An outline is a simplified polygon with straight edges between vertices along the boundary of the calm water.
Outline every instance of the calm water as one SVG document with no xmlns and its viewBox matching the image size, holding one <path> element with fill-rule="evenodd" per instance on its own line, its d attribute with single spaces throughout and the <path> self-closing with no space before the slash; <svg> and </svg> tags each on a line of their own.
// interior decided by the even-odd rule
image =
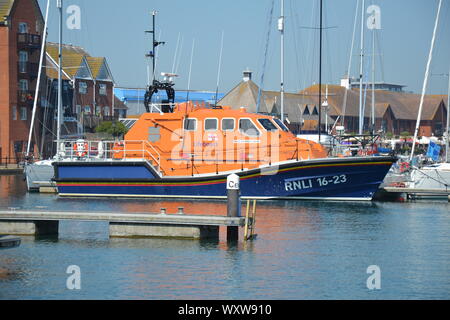
<svg viewBox="0 0 450 320">
<path fill-rule="evenodd" d="M 0 251 L 0 299 L 450 299 L 450 206 L 446 201 L 403 203 L 336 203 L 297 201 L 259 202 L 257 209 L 257 240 L 247 243 L 227 244 L 223 229 L 219 241 L 144 239 L 108 239 L 108 224 L 101 222 L 60 222 L 60 235 L 56 238 L 22 237 L 22 244 L 18 248 Z M 54 195 L 28 194 L 21 176 L 0 176 L 0 209 L 14 207 L 23 209 L 78 210 L 142 212 L 154 212 L 165 206 L 170 214 L 182 205 L 187 213 L 226 214 L 225 204 L 219 201 L 189 202 L 141 200 L 95 199 L 61 199 Z M 78 265 L 81 270 L 81 290 L 66 289 L 67 269 L 68 265 Z M 368 265 L 378 265 L 381 270 L 381 290 L 369 290 L 365 284 L 369 276 L 366 272 Z"/>
</svg>

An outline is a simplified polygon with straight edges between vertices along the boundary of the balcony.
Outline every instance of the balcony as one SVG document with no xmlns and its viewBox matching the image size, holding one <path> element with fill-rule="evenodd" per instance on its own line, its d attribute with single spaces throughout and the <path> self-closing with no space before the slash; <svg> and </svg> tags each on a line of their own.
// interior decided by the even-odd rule
<svg viewBox="0 0 450 320">
<path fill-rule="evenodd" d="M 119 117 L 113 116 L 109 116 L 101 115 L 101 116 L 89 114 L 83 114 L 82 117 L 82 122 L 84 127 L 87 128 L 94 128 L 98 126 L 100 122 L 107 121 L 117 121 Z"/>
<path fill-rule="evenodd" d="M 24 49 L 22 48 L 29 49 L 40 49 L 41 45 L 41 36 L 39 35 L 30 34 L 26 33 L 20 33 L 18 34 L 17 35 L 17 39 L 18 47 Z"/>
<path fill-rule="evenodd" d="M 38 73 L 39 69 L 39 64 L 35 63 L 25 62 L 19 61 L 18 64 L 18 71 L 20 75 L 27 75 L 32 78 L 37 78 Z"/>
<path fill-rule="evenodd" d="M 35 94 L 35 92 L 34 91 L 24 90 L 18 90 L 18 98 L 17 100 L 18 104 L 24 105 L 32 107 L 33 105 Z"/>
</svg>

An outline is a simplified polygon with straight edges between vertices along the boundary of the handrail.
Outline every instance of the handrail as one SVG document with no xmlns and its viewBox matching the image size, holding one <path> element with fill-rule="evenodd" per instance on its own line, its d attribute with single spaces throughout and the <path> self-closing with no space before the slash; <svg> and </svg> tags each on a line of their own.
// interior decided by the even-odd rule
<svg viewBox="0 0 450 320">
<path fill-rule="evenodd" d="M 83 140 L 83 144 L 81 149 L 77 150 L 75 148 L 78 140 L 64 140 L 62 142 L 64 146 L 60 155 L 57 156 L 62 159 L 75 159 L 79 160 L 84 159 L 115 159 L 119 156 L 122 160 L 136 158 L 132 156 L 126 156 L 134 153 L 141 154 L 141 159 L 149 159 L 155 162 L 157 171 L 161 174 L 161 154 L 148 141 L 142 140 L 132 140 L 128 141 L 120 140 Z M 100 151 L 98 146 L 101 143 L 103 147 Z M 133 147 L 133 144 L 138 144 L 138 147 Z M 122 149 L 117 148 L 121 145 Z"/>
</svg>

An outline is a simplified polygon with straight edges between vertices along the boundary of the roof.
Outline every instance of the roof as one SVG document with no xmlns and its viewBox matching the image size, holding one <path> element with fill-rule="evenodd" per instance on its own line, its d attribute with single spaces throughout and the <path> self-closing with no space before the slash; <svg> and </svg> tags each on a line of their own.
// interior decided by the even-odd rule
<svg viewBox="0 0 450 320">
<path fill-rule="evenodd" d="M 102 57 L 92 57 L 83 47 L 65 44 L 64 44 L 62 46 L 62 68 L 66 76 L 70 78 L 95 79 L 99 78 L 106 81 L 110 80 L 114 82 L 112 75 L 106 63 L 106 58 Z M 48 56 L 48 60 L 53 60 L 53 64 L 57 69 L 58 63 L 59 47 L 58 43 L 47 42 L 46 47 L 46 51 Z M 49 67 L 47 71 L 47 76 L 51 78 L 56 78 L 59 76 Z"/>
<path fill-rule="evenodd" d="M 392 111 L 396 119 L 411 120 L 416 120 L 417 118 L 421 95 L 412 93 L 375 90 L 375 109 L 376 117 L 382 117 L 389 107 Z M 343 113 L 344 99 L 347 90 L 347 100 L 345 115 L 348 116 L 359 117 L 359 89 L 346 90 L 345 88 L 337 85 L 328 85 L 328 89 L 329 95 L 328 100 L 330 107 L 330 115 L 336 116 Z M 439 107 L 444 101 L 446 96 L 440 95 L 425 95 L 422 116 L 422 120 L 432 120 L 434 117 Z M 372 90 L 367 90 L 365 100 L 365 117 L 370 117 L 371 111 L 371 102 Z M 310 87 L 300 92 L 313 96 L 318 94 L 318 85 L 314 85 Z M 322 94 L 325 95 L 325 86 L 322 84 Z"/>
<path fill-rule="evenodd" d="M 5 17 L 9 17 L 13 11 L 15 0 L 0 0 L 0 25 L 5 23 Z M 37 0 L 32 0 L 31 3 L 35 8 L 35 12 L 37 16 L 37 18 L 41 20 L 43 23 L 44 19 L 42 13 L 40 9 L 39 4 Z"/>
<path fill-rule="evenodd" d="M 234 109 L 237 109 L 243 106 L 247 108 L 248 112 L 256 112 L 257 108 L 258 94 L 260 95 L 260 107 L 259 112 L 264 113 L 281 113 L 280 98 L 280 92 L 276 91 L 265 91 L 263 90 L 259 93 L 259 87 L 251 80 L 246 81 L 242 81 L 223 97 L 218 104 L 230 106 Z M 301 121 L 298 119 L 304 119 L 303 114 L 305 108 L 309 105 L 314 105 L 318 102 L 311 97 L 298 93 L 284 93 L 284 114 L 292 121 L 296 122 Z"/>
<path fill-rule="evenodd" d="M 52 61 L 48 55 L 46 57 L 46 74 L 48 78 L 53 79 L 57 79 L 58 77 L 58 65 Z M 62 79 L 65 80 L 70 80 L 70 79 L 65 72 L 62 72 Z"/>
<path fill-rule="evenodd" d="M 114 97 L 114 109 L 115 109 L 119 110 L 117 109 L 127 110 L 128 108 L 115 94 Z"/>
<path fill-rule="evenodd" d="M 100 70 L 102 66 L 104 63 L 105 58 L 99 57 L 92 57 L 88 56 L 90 57 L 86 57 L 90 70 L 91 68 L 92 76 L 95 78 L 97 78 Z"/>
<path fill-rule="evenodd" d="M 236 109 L 241 107 L 245 107 L 250 112 L 256 112 L 257 106 L 258 95 L 259 87 L 251 80 L 246 81 L 242 81 L 229 92 L 221 99 L 218 101 L 218 105 L 231 106 Z M 266 99 L 261 98 L 261 102 L 260 109 L 261 112 L 270 112 L 264 102 Z"/>
<path fill-rule="evenodd" d="M 392 112 L 396 119 L 407 120 L 416 120 L 417 118 L 421 95 L 403 92 L 398 92 L 382 90 L 374 90 L 375 96 L 375 114 L 376 118 L 381 118 L 388 112 Z M 284 114 L 288 117 L 291 122 L 298 122 L 309 119 L 317 119 L 318 115 L 312 115 L 313 108 L 311 106 L 317 107 L 318 103 L 319 86 L 316 84 L 297 93 L 285 93 L 284 98 Z M 352 89 L 348 90 L 343 87 L 338 85 L 327 85 L 323 84 L 321 89 L 322 91 L 322 100 L 324 100 L 326 88 L 328 86 L 328 101 L 329 107 L 326 115 L 335 118 L 345 113 L 345 116 L 359 117 L 359 89 Z M 245 106 L 249 112 L 256 112 L 257 99 L 259 87 L 251 80 L 246 81 L 242 81 L 226 94 L 219 102 L 222 105 L 228 105 L 235 109 Z M 446 105 L 447 96 L 441 95 L 425 95 L 421 120 L 432 120 L 442 104 Z M 273 113 L 280 114 L 280 92 L 276 91 L 261 91 L 261 97 L 260 112 L 265 113 Z M 364 113 L 365 117 L 371 117 L 371 104 L 372 90 L 367 90 L 365 94 L 365 109 Z M 345 111 L 344 108 L 344 101 L 345 95 L 347 101 Z M 310 112 L 310 114 L 304 114 L 306 107 Z M 328 121 L 332 121 L 330 117 Z"/>
<path fill-rule="evenodd" d="M 73 78 L 79 70 L 84 56 L 91 56 L 82 48 L 77 46 L 62 44 L 62 67 L 65 73 L 71 77 L 69 78 Z M 59 48 L 57 43 L 47 42 L 46 47 L 46 51 L 49 56 L 57 65 L 58 61 Z"/>
<path fill-rule="evenodd" d="M 3 20 L 3 17 L 8 16 L 9 16 L 11 10 L 14 3 L 14 0 L 0 0 L 0 20 Z"/>
</svg>

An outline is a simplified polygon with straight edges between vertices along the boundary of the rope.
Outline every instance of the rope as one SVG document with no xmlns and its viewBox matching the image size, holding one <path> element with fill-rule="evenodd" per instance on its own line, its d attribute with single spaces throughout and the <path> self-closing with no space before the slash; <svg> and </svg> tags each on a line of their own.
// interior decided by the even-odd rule
<svg viewBox="0 0 450 320">
<path fill-rule="evenodd" d="M 450 185 L 445 182 L 445 180 L 444 182 L 437 179 L 431 176 L 430 176 L 419 169 L 420 168 L 414 167 L 414 169 L 415 169 L 420 173 L 425 176 L 439 183 L 444 185 L 447 189 Z M 443 180 L 445 179 L 444 178 L 440 176 L 438 170 L 435 169 L 436 174 L 442 178 Z"/>
</svg>

